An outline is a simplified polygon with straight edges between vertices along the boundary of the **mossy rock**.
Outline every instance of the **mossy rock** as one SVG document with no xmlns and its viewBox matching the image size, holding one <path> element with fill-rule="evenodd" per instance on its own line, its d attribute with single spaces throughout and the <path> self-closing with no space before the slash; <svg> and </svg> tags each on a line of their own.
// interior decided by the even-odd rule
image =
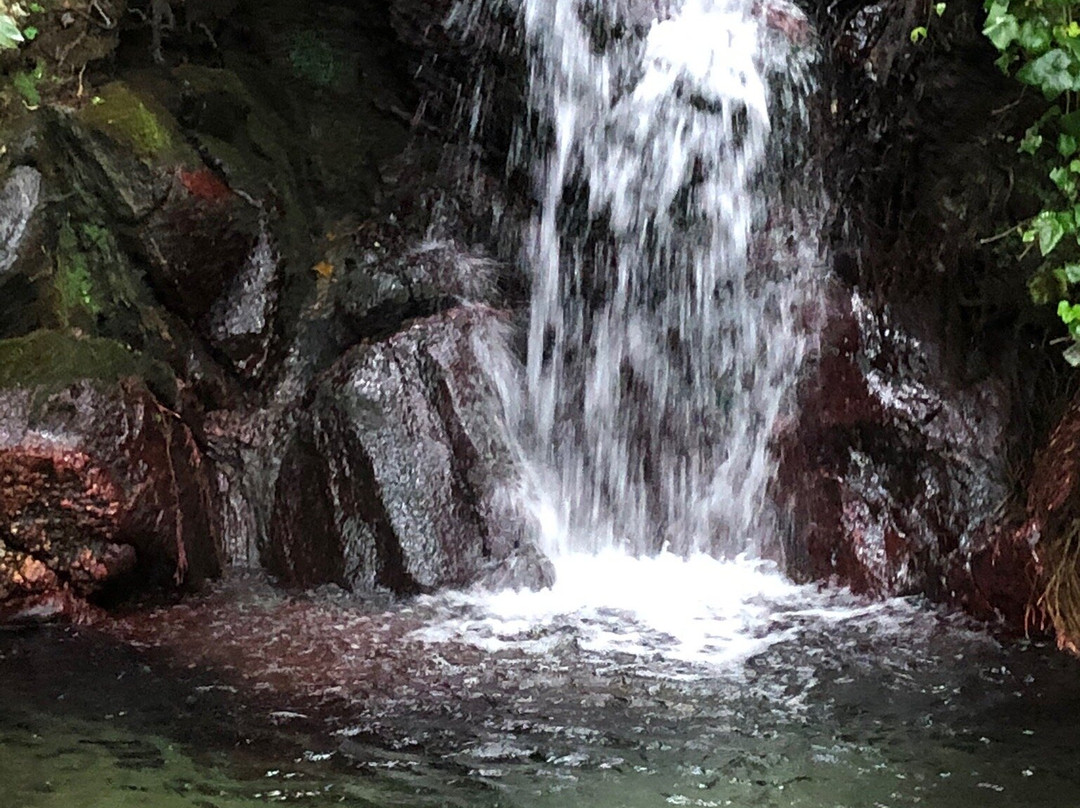
<svg viewBox="0 0 1080 808">
<path fill-rule="evenodd" d="M 70 223 L 65 222 L 57 235 L 56 276 L 57 312 L 64 325 L 85 325 L 82 321 L 93 322 L 102 310 L 102 303 L 98 298 L 92 274 L 91 259 L 81 246 L 79 237 Z"/>
<path fill-rule="evenodd" d="M 102 132 L 115 141 L 129 148 L 140 157 L 150 161 L 195 164 L 199 162 L 197 156 L 185 140 L 175 120 L 165 107 L 148 95 L 137 91 L 126 83 L 117 81 L 105 86 L 97 94 L 91 103 L 79 112 L 78 116 L 85 125 Z"/>
<path fill-rule="evenodd" d="M 113 383 L 125 378 L 136 377 L 142 379 L 153 392 L 169 404 L 175 401 L 177 394 L 176 380 L 169 368 L 161 362 L 149 358 L 113 340 L 94 338 L 81 338 L 61 332 L 42 330 L 14 339 L 0 340 L 0 389 L 19 388 L 35 388 L 46 393 L 54 392 L 80 380 L 92 380 Z"/>
</svg>

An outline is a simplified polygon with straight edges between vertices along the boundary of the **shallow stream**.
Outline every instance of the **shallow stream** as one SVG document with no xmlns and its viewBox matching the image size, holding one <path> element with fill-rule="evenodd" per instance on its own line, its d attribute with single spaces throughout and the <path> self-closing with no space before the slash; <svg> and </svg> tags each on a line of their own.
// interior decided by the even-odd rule
<svg viewBox="0 0 1080 808">
<path fill-rule="evenodd" d="M 168 607 L 146 608 L 93 628 L 11 628 L 0 631 L 0 673 L 6 685 L 0 708 L 0 804 L 11 808 L 181 806 L 226 808 L 267 804 L 382 806 L 806 806 L 810 808 L 881 806 L 1073 806 L 1077 794 L 1080 698 L 1077 662 L 1042 644 L 998 640 L 915 600 L 866 604 L 842 592 L 794 586 L 761 564 L 666 557 L 641 561 L 603 556 L 562 559 L 562 585 L 543 593 L 450 594 L 390 609 L 334 591 L 284 595 L 258 578 L 237 576 L 198 598 Z"/>
</svg>

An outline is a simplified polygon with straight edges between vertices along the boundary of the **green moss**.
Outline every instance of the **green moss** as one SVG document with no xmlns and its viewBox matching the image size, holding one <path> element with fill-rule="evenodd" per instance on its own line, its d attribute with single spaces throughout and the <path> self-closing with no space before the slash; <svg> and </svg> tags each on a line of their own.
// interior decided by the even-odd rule
<svg viewBox="0 0 1080 808">
<path fill-rule="evenodd" d="M 40 59 L 33 70 L 19 71 L 12 77 L 12 85 L 26 104 L 31 107 L 38 107 L 41 103 L 41 96 L 38 85 L 44 77 L 45 65 Z"/>
<path fill-rule="evenodd" d="M 335 84 L 341 75 L 340 61 L 333 48 L 322 39 L 313 31 L 305 31 L 295 35 L 292 40 L 289 52 L 289 60 L 295 75 L 299 78 L 321 87 L 329 87 Z"/>
<path fill-rule="evenodd" d="M 148 97 L 144 97 L 122 82 L 115 82 L 103 88 L 91 103 L 78 114 L 82 121 L 132 149 L 139 156 L 145 158 L 164 158 L 187 157 L 188 150 L 171 115 L 162 107 Z"/>
<path fill-rule="evenodd" d="M 59 230 L 56 257 L 56 288 L 58 300 L 58 315 L 63 325 L 85 325 L 84 321 L 92 321 L 102 310 L 100 303 L 95 299 L 91 267 L 96 256 L 91 252 L 98 245 L 92 240 L 89 248 L 82 243 L 79 235 L 70 223 L 64 223 Z M 87 239 L 91 239 L 90 232 L 97 239 L 107 237 L 103 228 L 94 228 L 90 225 L 85 225 L 80 228 Z"/>
<path fill-rule="evenodd" d="M 224 69 L 192 64 L 185 64 L 174 68 L 173 75 L 187 86 L 187 90 L 199 96 L 217 93 L 224 93 L 237 99 L 249 109 L 257 105 L 246 86 L 234 72 Z"/>
<path fill-rule="evenodd" d="M 31 387 L 48 392 L 61 389 L 76 381 L 87 379 L 114 382 L 127 377 L 142 378 L 153 391 L 168 402 L 176 398 L 176 383 L 171 371 L 161 363 L 146 357 L 113 340 L 90 338 L 81 338 L 55 331 L 37 331 L 23 337 L 0 341 L 0 388 Z"/>
</svg>

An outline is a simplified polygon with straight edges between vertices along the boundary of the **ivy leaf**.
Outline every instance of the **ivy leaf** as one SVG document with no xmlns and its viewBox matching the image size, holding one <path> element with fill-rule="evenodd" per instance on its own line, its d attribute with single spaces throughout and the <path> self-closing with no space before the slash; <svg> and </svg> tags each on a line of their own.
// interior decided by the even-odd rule
<svg viewBox="0 0 1080 808">
<path fill-rule="evenodd" d="M 1037 53 L 1045 52 L 1049 48 L 1052 41 L 1051 34 L 1047 27 L 1036 23 L 1030 20 L 1026 20 L 1020 25 L 1017 37 L 1020 45 L 1028 52 Z"/>
<path fill-rule="evenodd" d="M 920 26 L 913 29 L 910 33 L 910 39 L 912 43 L 917 44 L 927 38 L 927 28 L 924 26 Z"/>
<path fill-rule="evenodd" d="M 1063 358 L 1073 367 L 1080 367 L 1080 342 L 1075 342 L 1063 352 Z"/>
<path fill-rule="evenodd" d="M 1028 283 L 1028 290 L 1032 301 L 1037 305 L 1044 305 L 1061 300 L 1068 295 L 1068 285 L 1063 271 L 1048 272 L 1042 271 L 1034 275 Z"/>
<path fill-rule="evenodd" d="M 1068 158 L 1075 154 L 1080 146 L 1080 140 L 1076 137 L 1066 133 L 1061 133 L 1058 139 L 1058 150 L 1060 155 L 1064 158 Z"/>
<path fill-rule="evenodd" d="M 1027 84 L 1040 87 L 1047 99 L 1051 100 L 1074 88 L 1076 81 L 1070 69 L 1073 63 L 1069 56 L 1062 49 L 1053 49 L 1021 68 L 1016 74 L 1017 78 Z"/>
<path fill-rule="evenodd" d="M 1070 263 L 1061 267 L 1064 279 L 1071 284 L 1080 283 L 1080 264 L 1076 263 Z"/>
<path fill-rule="evenodd" d="M 1068 326 L 1076 322 L 1080 322 L 1080 304 L 1072 304 L 1066 300 L 1061 300 L 1058 305 L 1057 314 L 1064 324 Z"/>
<path fill-rule="evenodd" d="M 947 2 L 939 2 L 935 4 L 934 9 L 938 17 L 942 17 L 945 12 L 947 8 Z"/>
<path fill-rule="evenodd" d="M 1009 69 L 1013 63 L 1017 60 L 1017 56 L 1011 52 L 1004 52 L 999 58 L 994 61 L 995 66 L 1004 73 L 1008 73 Z"/>
<path fill-rule="evenodd" d="M 19 44 L 25 41 L 23 35 L 14 19 L 8 14 L 0 13 L 0 50 L 17 48 Z"/>
<path fill-rule="evenodd" d="M 1019 37 L 1020 27 L 1015 16 L 1008 13 L 1008 2 L 992 2 L 988 10 L 986 25 L 983 30 L 983 34 L 988 37 L 999 51 L 1004 51 Z"/>
<path fill-rule="evenodd" d="M 1061 131 L 1071 135 L 1080 141 L 1080 112 L 1073 112 L 1065 115 L 1061 115 L 1059 124 Z"/>
<path fill-rule="evenodd" d="M 1080 304 L 1072 304 L 1066 300 L 1061 300 L 1058 305 L 1057 315 L 1067 327 L 1074 340 L 1080 339 Z"/>
<path fill-rule="evenodd" d="M 1019 152 L 1028 154 L 1034 156 L 1043 143 L 1042 135 L 1035 133 L 1028 132 L 1022 140 L 1018 148 Z"/>
<path fill-rule="evenodd" d="M 1076 180 L 1067 167 L 1057 167 L 1050 172 L 1049 176 L 1054 183 L 1070 200 L 1075 201 L 1077 190 Z"/>
<path fill-rule="evenodd" d="M 1024 242 L 1031 242 L 1037 239 L 1041 255 L 1045 257 L 1059 244 L 1066 232 L 1066 228 L 1063 222 L 1063 215 L 1049 211 L 1043 211 L 1036 218 L 1031 229 L 1024 233 Z M 1071 219 L 1073 215 L 1065 214 Z"/>
</svg>

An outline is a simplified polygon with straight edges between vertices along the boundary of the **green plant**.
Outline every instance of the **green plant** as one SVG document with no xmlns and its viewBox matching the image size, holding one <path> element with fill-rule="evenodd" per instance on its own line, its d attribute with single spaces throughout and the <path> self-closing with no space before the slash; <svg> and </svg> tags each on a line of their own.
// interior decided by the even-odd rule
<svg viewBox="0 0 1080 808">
<path fill-rule="evenodd" d="M 927 38 L 932 15 L 935 14 L 939 18 L 943 16 L 947 8 L 947 2 L 934 2 L 931 7 L 931 13 L 928 15 L 926 25 L 915 27 L 910 33 L 910 38 L 913 44 L 918 44 Z"/>
<path fill-rule="evenodd" d="M 18 71 L 12 78 L 12 84 L 27 106 L 31 108 L 39 106 L 41 102 L 41 95 L 39 91 L 39 84 L 45 76 L 45 62 L 39 59 L 33 70 Z"/>
<path fill-rule="evenodd" d="M 29 4 L 26 8 L 9 0 L 0 0 L 0 50 L 17 48 L 25 42 L 34 40 L 39 35 L 39 29 L 32 25 L 21 26 L 21 21 L 29 14 L 40 14 L 44 12 L 44 7 L 35 2 Z"/>
<path fill-rule="evenodd" d="M 1080 21 L 1080 0 L 985 0 L 987 16 L 983 32 L 999 51 L 998 67 L 1021 82 L 1039 90 L 1047 103 L 1042 113 L 1026 131 L 1017 150 L 1032 159 L 1048 180 L 1039 191 L 1043 207 L 1035 216 L 1013 229 L 1025 245 L 1023 256 L 1037 248 L 1042 262 L 1028 285 L 1032 298 L 1038 304 L 1054 304 L 1069 334 L 1065 359 L 1075 366 L 1080 366 L 1080 306 L 1071 302 L 1080 283 Z"/>
<path fill-rule="evenodd" d="M 17 48 L 24 40 L 24 37 L 16 19 L 10 14 L 0 10 L 0 50 Z"/>
<path fill-rule="evenodd" d="M 342 67 L 333 48 L 316 33 L 312 31 L 305 31 L 293 36 L 289 53 L 289 60 L 296 76 L 320 87 L 329 87 L 339 79 Z"/>
</svg>

